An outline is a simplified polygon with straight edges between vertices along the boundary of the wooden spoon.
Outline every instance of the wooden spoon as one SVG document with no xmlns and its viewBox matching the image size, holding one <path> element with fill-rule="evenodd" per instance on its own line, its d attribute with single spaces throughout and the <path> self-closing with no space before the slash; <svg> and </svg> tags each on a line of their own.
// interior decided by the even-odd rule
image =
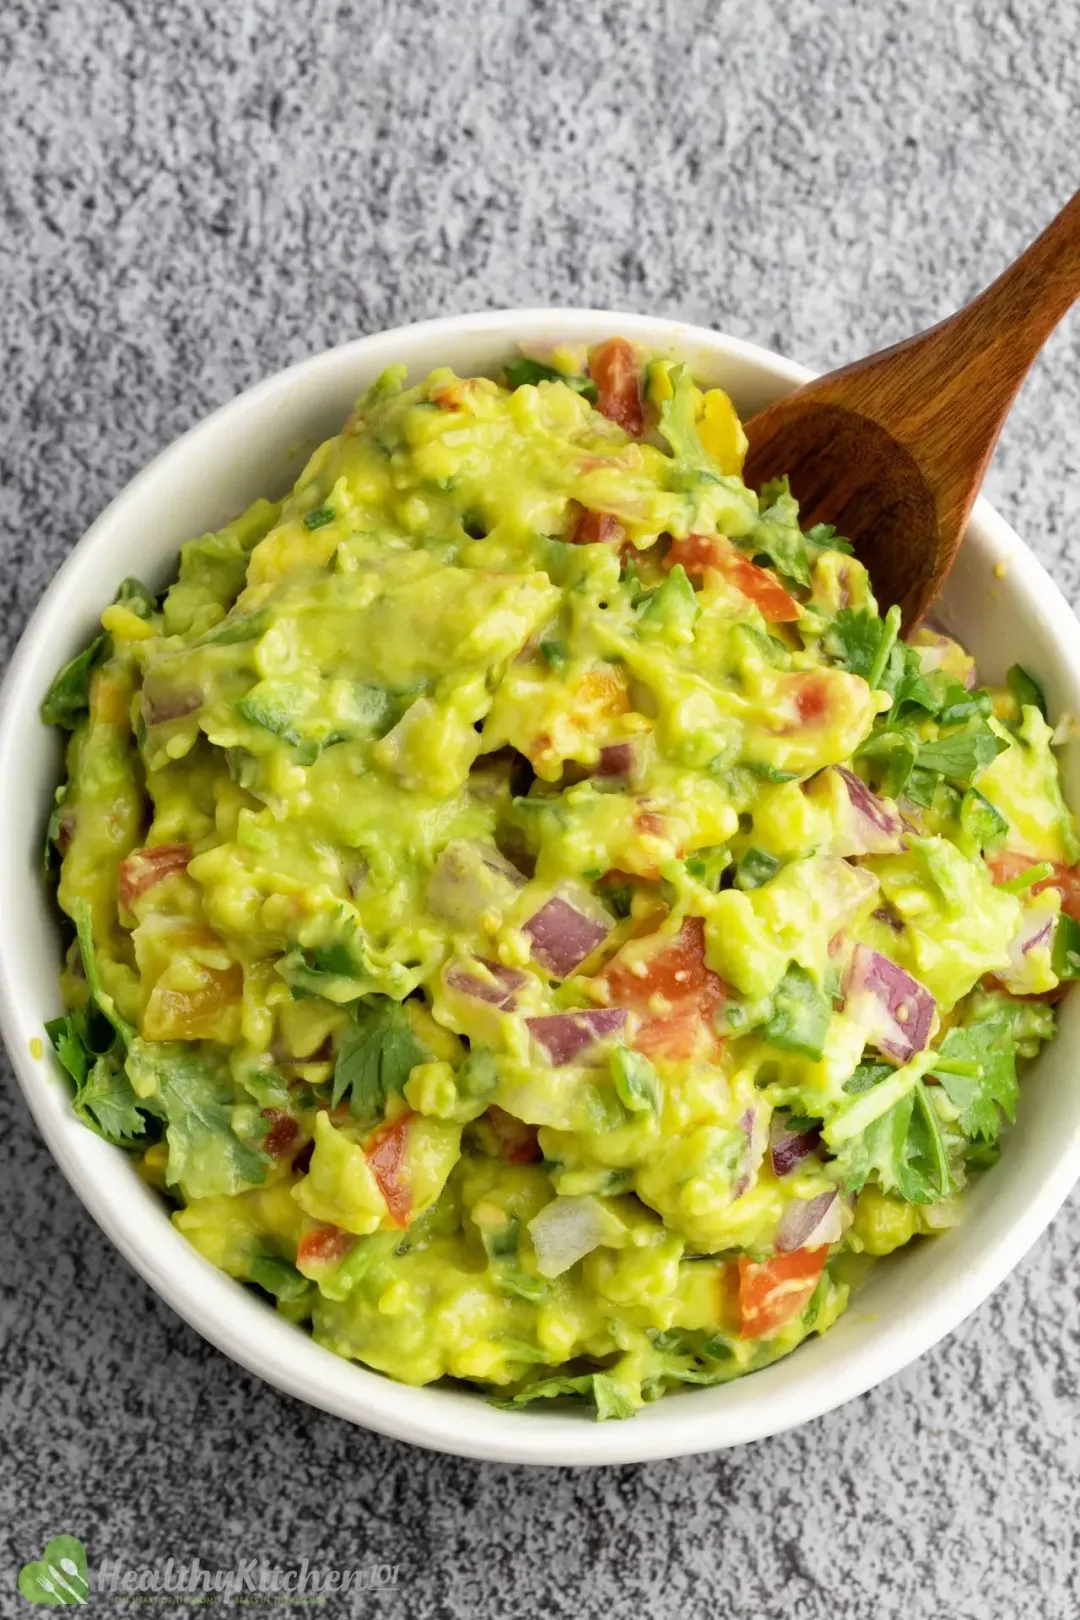
<svg viewBox="0 0 1080 1620">
<path fill-rule="evenodd" d="M 1004 421 L 1024 377 L 1054 327 L 1080 295 L 1080 191 L 1047 228 L 999 278 L 969 305 L 929 330 L 807 384 L 752 418 L 745 426 L 750 444 L 744 477 L 755 487 L 786 472 L 805 524 L 830 521 L 849 540 L 868 569 L 881 607 L 899 602 L 905 631 L 918 622 L 935 598 L 955 558 L 970 511 Z"/>
</svg>

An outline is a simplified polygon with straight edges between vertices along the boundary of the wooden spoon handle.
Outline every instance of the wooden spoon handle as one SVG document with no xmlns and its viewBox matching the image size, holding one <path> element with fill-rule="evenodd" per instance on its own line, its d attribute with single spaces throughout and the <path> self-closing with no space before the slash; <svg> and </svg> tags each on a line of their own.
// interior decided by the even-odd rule
<svg viewBox="0 0 1080 1620">
<path fill-rule="evenodd" d="M 955 337 L 970 326 L 982 331 L 992 329 L 998 342 L 1007 343 L 1012 352 L 1011 368 L 1022 376 L 1064 314 L 1080 296 L 1080 194 L 1079 190 L 1025 252 L 991 285 L 952 320 Z"/>
</svg>

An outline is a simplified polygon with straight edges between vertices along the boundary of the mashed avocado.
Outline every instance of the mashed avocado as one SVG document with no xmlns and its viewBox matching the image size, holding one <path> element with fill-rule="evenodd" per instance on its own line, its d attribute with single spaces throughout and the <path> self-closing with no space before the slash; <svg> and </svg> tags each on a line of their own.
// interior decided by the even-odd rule
<svg viewBox="0 0 1080 1620">
<path fill-rule="evenodd" d="M 615 338 L 590 352 L 514 361 L 500 382 L 437 371 L 413 388 L 394 367 L 363 396 L 340 434 L 318 448 L 292 492 L 183 547 L 176 580 L 160 598 L 126 580 L 91 646 L 58 674 L 43 713 L 72 734 L 46 846 L 73 937 L 61 980 L 68 1013 L 47 1027 L 85 1125 L 129 1149 L 175 1207 L 174 1222 L 211 1262 L 260 1290 L 331 1349 L 411 1384 L 456 1377 L 517 1406 L 542 1398 L 585 1398 L 601 1418 L 624 1415 L 679 1384 L 714 1384 L 762 1366 L 833 1323 L 870 1258 L 950 1224 L 968 1178 L 991 1163 L 1018 1098 L 1017 1064 L 1054 1033 L 1050 1001 L 1080 970 L 1078 848 L 1037 683 L 1023 670 L 989 693 L 960 646 L 934 631 L 898 641 L 896 610 L 880 616 L 865 571 L 827 526 L 804 532 L 784 483 L 753 493 L 739 477 L 746 438 L 726 395 Z"/>
</svg>

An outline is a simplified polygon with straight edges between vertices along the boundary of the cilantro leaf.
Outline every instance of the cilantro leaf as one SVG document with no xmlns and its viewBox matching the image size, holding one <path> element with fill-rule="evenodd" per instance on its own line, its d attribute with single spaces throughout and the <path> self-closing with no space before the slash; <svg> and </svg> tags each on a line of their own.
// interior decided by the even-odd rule
<svg viewBox="0 0 1080 1620">
<path fill-rule="evenodd" d="M 862 1062 L 857 1067 L 843 1087 L 844 1092 L 851 1095 L 857 1095 L 871 1089 L 894 1072 L 892 1066 L 884 1063 Z M 795 1128 L 789 1120 L 788 1129 Z"/>
<path fill-rule="evenodd" d="M 998 847 L 1003 843 L 1009 832 L 1009 823 L 989 800 L 976 788 L 970 786 L 964 794 L 960 808 L 960 829 L 977 853 L 981 853 Z"/>
<path fill-rule="evenodd" d="M 345 1032 L 337 1056 L 333 1080 L 332 1106 L 336 1106 L 348 1093 L 351 1112 L 361 1119 L 381 1118 L 388 1095 L 402 1093 L 411 1069 L 416 1065 L 430 1060 L 431 1054 L 414 1033 L 402 1005 L 384 996 L 372 996 L 356 1006 L 352 1022 Z"/>
<path fill-rule="evenodd" d="M 80 1120 L 108 1141 L 118 1145 L 133 1145 L 135 1139 L 145 1135 L 147 1124 L 142 1107 L 120 1062 L 112 1056 L 99 1057 L 76 1092 L 73 1107 Z"/>
<path fill-rule="evenodd" d="M 561 1375 L 540 1380 L 526 1385 L 508 1401 L 498 1403 L 512 1409 L 519 1409 L 535 1401 L 570 1396 L 592 1403 L 598 1420 L 628 1417 L 636 1410 L 637 1404 L 628 1391 L 609 1374 L 600 1371 L 578 1375 Z"/>
<path fill-rule="evenodd" d="M 967 784 L 978 769 L 988 764 L 1009 746 L 1008 742 L 996 734 L 984 721 L 981 725 L 973 725 L 962 731 L 955 732 L 919 746 L 915 762 L 918 767 L 944 776 L 951 781 Z"/>
<path fill-rule="evenodd" d="M 1044 692 L 1040 683 L 1021 665 L 1015 663 L 1008 671 L 1006 677 L 1007 686 L 1021 709 L 1028 706 L 1035 706 L 1046 719 L 1047 715 L 1047 706 Z"/>
<path fill-rule="evenodd" d="M 185 1042 L 150 1042 L 134 1039 L 124 1067 L 141 1107 L 164 1115 L 169 1152 L 165 1179 L 169 1185 L 181 1184 L 187 1199 L 233 1194 L 264 1181 L 269 1158 L 261 1149 L 238 1134 L 233 1122 L 235 1103 L 226 1072 L 214 1058 Z"/>
<path fill-rule="evenodd" d="M 694 406 L 694 385 L 687 365 L 679 364 L 668 369 L 673 392 L 661 405 L 658 428 L 671 449 L 673 462 L 668 475 L 673 488 L 684 488 L 702 482 L 720 483 L 722 475 L 702 443 L 697 430 Z"/>
<path fill-rule="evenodd" d="M 900 1099 L 868 1124 L 865 1130 L 842 1143 L 834 1161 L 845 1191 L 858 1193 L 868 1181 L 875 1180 L 885 1192 L 894 1191 L 910 1203 L 932 1203 L 959 1190 L 949 1159 L 941 1124 L 924 1081 L 918 1078 Z"/>
<path fill-rule="evenodd" d="M 1008 998 L 988 999 L 980 1016 L 950 1030 L 941 1043 L 940 1056 L 945 1062 L 933 1072 L 959 1114 L 959 1123 L 967 1136 L 993 1142 L 999 1134 L 1003 1116 L 1013 1121 L 1019 1094 L 1016 1063 L 1023 1025 L 1019 1025 Z M 974 1066 L 975 1074 L 951 1069 L 953 1063 Z"/>
<path fill-rule="evenodd" d="M 763 485 L 760 492 L 759 517 L 749 538 L 754 552 L 765 555 L 779 573 L 807 588 L 811 585 L 810 551 L 798 521 L 798 504 L 790 492 L 787 479 L 783 478 Z"/>
<path fill-rule="evenodd" d="M 42 703 L 41 716 L 45 723 L 72 731 L 89 710 L 90 681 L 93 670 L 108 654 L 111 639 L 104 633 L 100 633 L 74 658 L 62 667 L 54 679 Z"/>
<path fill-rule="evenodd" d="M 508 386 L 513 389 L 526 385 L 534 385 L 541 381 L 561 382 L 594 404 L 598 396 L 598 390 L 591 378 L 578 374 L 568 374 L 532 358 L 523 357 L 509 362 L 504 369 Z"/>
<path fill-rule="evenodd" d="M 136 1034 L 134 1027 L 120 1016 L 111 995 L 104 991 L 99 974 L 93 937 L 92 912 L 88 901 L 80 899 L 73 905 L 73 919 L 75 923 L 81 960 L 85 977 L 95 1004 L 116 1032 L 125 1048 L 130 1045 Z"/>
<path fill-rule="evenodd" d="M 126 607 L 137 616 L 148 621 L 157 610 L 157 599 L 141 581 L 134 577 L 127 577 L 121 584 L 116 598 L 116 602 Z"/>
</svg>

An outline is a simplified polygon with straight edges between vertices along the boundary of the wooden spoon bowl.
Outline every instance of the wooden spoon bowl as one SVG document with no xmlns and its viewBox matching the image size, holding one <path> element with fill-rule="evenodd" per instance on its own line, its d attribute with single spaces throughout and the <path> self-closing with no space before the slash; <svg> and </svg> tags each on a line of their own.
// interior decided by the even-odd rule
<svg viewBox="0 0 1080 1620">
<path fill-rule="evenodd" d="M 746 425 L 749 447 L 744 476 L 753 487 L 787 473 L 805 525 L 827 521 L 851 541 L 868 570 L 880 605 L 900 604 L 904 631 L 916 624 L 936 597 L 957 553 L 969 514 L 1008 411 L 1028 370 L 1053 328 L 1080 295 L 1080 191 L 1016 262 L 971 304 L 928 331 L 811 382 L 756 415 Z"/>
</svg>

